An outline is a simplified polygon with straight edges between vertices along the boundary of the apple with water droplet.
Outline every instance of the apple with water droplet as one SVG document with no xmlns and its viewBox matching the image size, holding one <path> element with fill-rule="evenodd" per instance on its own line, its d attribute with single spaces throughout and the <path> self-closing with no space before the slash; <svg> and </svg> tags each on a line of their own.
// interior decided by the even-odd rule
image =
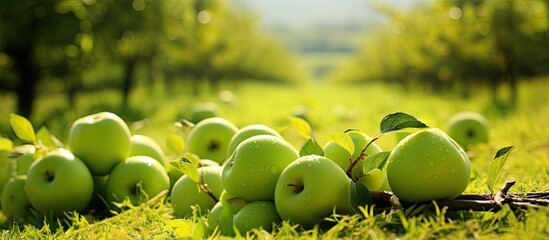
<svg viewBox="0 0 549 240">
<path fill-rule="evenodd" d="M 234 226 L 238 229 L 239 233 L 245 235 L 249 231 L 253 229 L 262 229 L 268 232 L 271 232 L 274 224 L 278 224 L 282 221 L 277 211 L 275 203 L 272 201 L 255 201 L 245 205 L 240 211 L 234 215 L 233 222 Z"/>
<path fill-rule="evenodd" d="M 299 153 L 290 143 L 279 137 L 268 135 L 258 135 L 247 139 L 240 143 L 223 168 L 223 183 L 227 192 L 236 197 L 240 197 L 247 202 L 251 202 L 261 200 L 274 200 L 274 190 L 278 179 L 281 173 L 290 163 L 299 158 Z"/>
<path fill-rule="evenodd" d="M 233 153 L 237 146 L 243 141 L 253 136 L 260 135 L 269 135 L 276 136 L 282 138 L 282 136 L 275 130 L 263 124 L 251 124 L 239 129 L 230 141 L 227 153 L 227 158 L 229 158 Z"/>
<path fill-rule="evenodd" d="M 432 128 L 414 133 L 406 137 L 395 146 L 390 155 L 387 161 L 387 177 L 391 190 L 401 201 L 416 202 L 444 199 L 451 199 L 460 195 L 467 187 L 470 175 L 470 162 L 468 156 L 462 148 L 442 130 L 436 128 Z"/>
</svg>

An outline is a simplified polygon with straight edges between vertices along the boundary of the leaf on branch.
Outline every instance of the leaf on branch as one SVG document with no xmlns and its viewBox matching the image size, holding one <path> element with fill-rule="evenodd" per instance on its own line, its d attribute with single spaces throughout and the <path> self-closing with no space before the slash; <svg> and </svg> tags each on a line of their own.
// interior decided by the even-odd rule
<svg viewBox="0 0 549 240">
<path fill-rule="evenodd" d="M 288 116 L 288 119 L 292 128 L 294 128 L 302 137 L 306 138 L 310 138 L 312 130 L 311 127 L 308 122 L 301 118 L 292 116 Z"/>
<path fill-rule="evenodd" d="M 324 152 L 322 148 L 315 139 L 311 137 L 304 145 L 299 152 L 300 156 L 315 155 L 323 156 L 324 154 Z"/>
<path fill-rule="evenodd" d="M 189 161 L 171 161 L 170 164 L 176 169 L 186 175 L 194 182 L 198 184 L 200 183 L 200 175 L 196 166 L 194 165 Z"/>
<path fill-rule="evenodd" d="M 389 151 L 382 151 L 384 152 L 380 152 L 367 156 L 369 157 L 364 160 L 365 162 L 363 168 L 364 172 L 368 172 L 374 169 L 382 169 L 386 163 L 389 156 L 391 152 Z"/>
<path fill-rule="evenodd" d="M 487 186 L 491 193 L 495 192 L 494 191 L 494 185 L 499 177 L 502 169 L 510 153 L 514 148 L 514 146 L 509 146 L 499 149 L 495 156 L 493 161 L 491 163 L 489 168 L 488 175 Z"/>
<path fill-rule="evenodd" d="M 345 132 L 342 133 L 336 132 L 332 133 L 327 133 L 323 135 L 328 141 L 337 143 L 339 145 L 348 151 L 351 155 L 353 154 L 355 150 L 355 146 L 349 134 Z"/>
<path fill-rule="evenodd" d="M 388 115 L 383 118 L 380 124 L 380 130 L 382 133 L 386 133 L 395 131 L 407 128 L 428 128 L 428 126 L 414 117 L 408 114 L 401 112 L 396 112 Z"/>
<path fill-rule="evenodd" d="M 351 206 L 356 214 L 361 214 L 360 207 L 359 209 L 360 206 L 364 207 L 368 206 L 372 204 L 372 198 L 369 191 L 367 187 L 361 183 L 359 183 L 351 182 L 351 186 L 350 188 L 351 192 L 350 197 L 351 195 Z"/>
<path fill-rule="evenodd" d="M 12 128 L 18 138 L 27 143 L 36 143 L 36 137 L 34 129 L 30 121 L 26 118 L 22 116 L 15 114 L 11 114 L 10 121 L 11 128 Z"/>
<path fill-rule="evenodd" d="M 170 133 L 167 137 L 166 142 L 167 140 L 167 145 L 169 150 L 175 154 L 181 154 L 185 149 L 185 142 L 182 136 L 179 135 L 174 133 Z"/>
<path fill-rule="evenodd" d="M 10 139 L 2 137 L 0 137 L 0 151 L 4 151 L 9 152 L 13 150 L 13 143 Z"/>
</svg>

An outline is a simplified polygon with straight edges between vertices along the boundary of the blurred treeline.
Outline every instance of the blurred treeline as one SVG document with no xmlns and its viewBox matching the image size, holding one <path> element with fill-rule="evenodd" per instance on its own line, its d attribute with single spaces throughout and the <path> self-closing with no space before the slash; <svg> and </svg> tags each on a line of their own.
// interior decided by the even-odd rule
<svg viewBox="0 0 549 240">
<path fill-rule="evenodd" d="M 243 79 L 292 82 L 300 80 L 293 55 L 275 39 L 260 33 L 257 19 L 251 13 L 236 9 L 223 0 L 1 0 L 0 4 L 0 91 L 17 92 L 18 112 L 26 117 L 32 113 L 34 100 L 45 89 L 66 94 L 69 105 L 73 104 L 78 93 L 96 91 L 104 89 L 119 89 L 122 95 L 123 106 L 127 105 L 128 95 L 138 78 L 146 84 L 163 83 L 168 91 L 176 85 L 191 88 L 195 93 L 202 91 L 203 86 L 216 87 L 221 82 L 234 83 Z"/>
<path fill-rule="evenodd" d="M 472 93 L 475 88 L 482 87 L 491 89 L 493 93 L 494 103 L 500 105 L 513 105 L 516 100 L 517 88 L 517 81 L 537 76 L 549 77 L 549 20 L 548 16 L 549 4 L 548 0 L 510 0 L 498 1 L 476 0 L 457 0 L 455 1 L 433 1 L 419 6 L 410 11 L 402 12 L 373 2 L 373 6 L 389 16 L 390 22 L 378 29 L 371 31 L 361 47 L 360 53 L 352 62 L 335 73 L 330 78 L 335 81 L 361 83 L 373 81 L 396 82 L 410 87 L 419 85 L 432 89 L 437 92 L 458 91 L 465 96 Z M 548 89 L 539 89 L 545 93 Z"/>
</svg>

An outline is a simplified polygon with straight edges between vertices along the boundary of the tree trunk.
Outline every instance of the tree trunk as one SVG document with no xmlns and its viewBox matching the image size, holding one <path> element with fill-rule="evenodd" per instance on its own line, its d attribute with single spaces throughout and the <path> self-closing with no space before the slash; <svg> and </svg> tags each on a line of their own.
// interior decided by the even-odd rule
<svg viewBox="0 0 549 240">
<path fill-rule="evenodd" d="M 35 24 L 32 22 L 24 28 L 26 29 L 24 36 L 21 36 L 21 42 L 13 42 L 7 43 L 7 49 L 16 49 L 12 51 L 15 62 L 15 67 L 18 71 L 19 81 L 15 89 L 16 91 L 18 100 L 17 105 L 17 113 L 28 118 L 29 118 L 33 110 L 33 104 L 36 97 L 35 86 L 39 78 L 39 70 L 34 60 L 34 48 Z"/>
<path fill-rule="evenodd" d="M 129 105 L 129 94 L 131 90 L 133 84 L 132 83 L 134 77 L 135 67 L 138 59 L 132 58 L 125 62 L 125 67 L 123 84 L 122 88 L 123 100 L 123 106 L 122 106 L 124 110 L 127 110 Z"/>
</svg>

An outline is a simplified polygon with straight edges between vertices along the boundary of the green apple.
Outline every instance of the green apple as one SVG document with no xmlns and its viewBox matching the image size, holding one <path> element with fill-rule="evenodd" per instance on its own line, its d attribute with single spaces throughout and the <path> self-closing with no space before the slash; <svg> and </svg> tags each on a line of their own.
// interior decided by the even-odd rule
<svg viewBox="0 0 549 240">
<path fill-rule="evenodd" d="M 209 159 L 221 163 L 226 160 L 227 151 L 230 140 L 239 129 L 234 124 L 223 118 L 215 117 L 213 118 L 209 118 L 201 121 L 194 126 L 190 132 L 187 139 L 187 151 L 188 151 L 197 155 L 202 159 Z"/>
<path fill-rule="evenodd" d="M 219 163 L 209 159 L 200 159 L 198 165 L 199 167 L 212 166 L 220 166 L 220 164 Z"/>
<path fill-rule="evenodd" d="M 354 152 L 351 154 L 343 147 L 337 143 L 329 141 L 324 147 L 324 156 L 330 159 L 335 162 L 346 172 L 350 166 L 353 161 L 357 159 L 360 155 L 363 148 L 372 140 L 369 136 L 359 131 L 354 130 L 347 132 L 351 138 L 353 142 L 354 146 Z M 353 167 L 351 177 L 355 180 L 362 178 L 365 174 L 363 168 L 365 161 L 361 160 Z M 365 151 L 365 154 L 370 155 L 383 151 L 376 143 L 371 143 Z"/>
<path fill-rule="evenodd" d="M 276 136 L 282 138 L 282 136 L 275 130 L 263 124 L 252 124 L 239 129 L 230 141 L 229 146 L 227 152 L 227 158 L 229 158 L 233 153 L 237 146 L 243 141 L 253 136 L 260 135 L 269 135 Z"/>
<path fill-rule="evenodd" d="M 124 162 L 120 163 L 113 168 L 105 184 L 105 193 L 106 197 L 109 202 L 122 202 L 127 196 L 133 204 L 137 205 L 148 198 L 152 198 L 165 191 L 169 190 L 170 186 L 170 182 L 169 177 L 164 167 L 156 159 L 146 156 L 132 156 L 127 158 Z"/>
<path fill-rule="evenodd" d="M 283 220 L 288 220 L 293 223 L 301 225 L 306 228 L 311 228 L 320 220 L 331 215 L 334 211 L 347 213 L 351 211 L 350 198 L 350 189 L 351 181 L 343 170 L 333 161 L 325 157 L 314 155 L 307 155 L 299 158 L 286 167 L 281 174 L 276 186 L 275 193 L 275 202 L 277 211 Z"/>
<path fill-rule="evenodd" d="M 324 149 L 324 155 L 327 159 L 328 158 L 338 164 L 342 169 L 342 170 L 347 171 L 350 165 L 353 160 L 351 158 L 352 154 L 342 146 L 341 145 L 337 143 L 332 141 L 329 141 L 325 144 Z"/>
<path fill-rule="evenodd" d="M 26 175 L 28 170 L 30 166 L 34 160 L 34 154 L 36 150 L 35 145 L 26 144 L 24 145 L 16 146 L 13 151 L 18 155 L 12 159 L 13 166 L 14 166 L 18 175 Z"/>
<path fill-rule="evenodd" d="M 389 156 L 387 164 L 387 178 L 390 186 L 393 192 L 400 200 L 412 202 L 416 202 L 443 199 L 451 199 L 460 195 L 467 187 L 470 175 L 470 164 L 468 156 L 460 146 L 445 133 L 441 129 L 432 128 L 414 133 L 405 138 L 397 144 Z"/>
<path fill-rule="evenodd" d="M 218 109 L 216 104 L 212 102 L 206 102 L 202 103 L 196 103 L 192 105 L 190 112 L 189 120 L 193 123 L 197 123 L 205 119 L 210 118 L 217 117 L 218 115 Z"/>
<path fill-rule="evenodd" d="M 178 217 L 186 217 L 193 214 L 193 208 L 197 206 L 202 214 L 206 214 L 206 211 L 214 206 L 219 198 L 223 190 L 223 185 L 221 177 L 222 171 L 223 170 L 221 166 L 210 166 L 206 167 L 197 168 L 200 175 L 200 181 L 204 181 L 205 185 L 210 189 L 215 198 L 215 199 L 199 187 L 199 185 L 186 175 L 184 175 L 178 180 L 176 182 L 171 190 L 170 197 L 174 212 L 174 215 Z"/>
<path fill-rule="evenodd" d="M 290 163 L 299 158 L 299 153 L 290 143 L 279 137 L 268 135 L 257 135 L 243 141 L 236 149 L 234 153 L 223 167 L 223 183 L 227 192 L 248 202 L 263 200 L 274 200 L 274 190 L 278 179 L 281 173 Z"/>
<path fill-rule="evenodd" d="M 30 203 L 24 190 L 26 180 L 26 176 L 22 175 L 15 178 L 11 178 L 5 185 L 0 197 L 1 204 L 3 213 L 9 218 L 20 218 L 24 217 L 28 214 L 31 207 Z"/>
<path fill-rule="evenodd" d="M 383 185 L 386 180 L 386 174 L 381 170 L 376 168 L 371 170 L 362 177 L 358 182 L 361 183 L 368 188 L 369 191 L 380 191 Z"/>
<path fill-rule="evenodd" d="M 235 236 L 233 225 L 233 219 L 234 215 L 231 209 L 227 207 L 220 202 L 217 202 L 208 213 L 207 218 L 208 228 L 211 234 L 217 231 L 224 236 Z"/>
<path fill-rule="evenodd" d="M 488 142 L 488 122 L 486 118 L 479 113 L 470 111 L 464 111 L 456 114 L 449 119 L 447 125 L 447 129 L 448 135 L 460 145 L 464 148 L 468 147 L 475 144 Z"/>
<path fill-rule="evenodd" d="M 349 134 L 355 146 L 355 150 L 352 156 L 353 160 L 357 159 L 361 153 L 362 149 L 373 139 L 365 134 L 358 131 L 350 131 Z M 360 161 L 353 167 L 352 174 L 352 179 L 359 179 L 365 175 L 364 170 L 363 172 L 363 167 L 366 161 L 364 161 L 365 157 Z M 365 151 L 365 156 L 375 154 L 383 151 L 377 144 L 371 143 Z"/>
<path fill-rule="evenodd" d="M 247 203 L 246 201 L 239 197 L 235 196 L 231 194 L 225 190 L 224 189 L 218 201 L 226 207 L 230 208 L 232 213 L 235 214 L 239 212 L 242 207 L 246 205 Z"/>
<path fill-rule="evenodd" d="M 101 112 L 95 114 L 89 115 L 74 121 L 71 126 L 69 132 L 67 145 L 72 153 L 86 163 L 92 174 L 98 176 L 107 174 L 119 163 L 123 162 L 130 154 L 131 149 L 130 138 L 130 131 L 126 123 L 120 117 L 113 113 L 107 112 Z"/>
<path fill-rule="evenodd" d="M 159 162 L 164 166 L 167 164 L 165 160 L 165 155 L 163 150 L 159 144 L 155 140 L 150 137 L 143 135 L 136 134 L 131 136 L 130 141 L 131 145 L 131 149 L 130 156 L 135 156 L 142 155 L 151 157 L 155 159 Z"/>
<path fill-rule="evenodd" d="M 47 213 L 51 212 L 57 215 L 65 211 L 83 211 L 88 205 L 93 193 L 93 177 L 83 161 L 76 157 L 70 152 L 64 149 L 60 149 L 55 151 L 50 152 L 43 157 L 34 161 L 29 168 L 25 188 L 25 192 L 33 208 L 40 212 Z"/>
<path fill-rule="evenodd" d="M 233 223 L 240 233 L 244 234 L 249 231 L 256 228 L 260 228 L 268 232 L 271 232 L 273 228 L 273 224 L 278 224 L 282 221 L 277 211 L 275 203 L 272 201 L 254 201 L 244 206 L 239 212 L 235 214 L 233 219 Z"/>
</svg>

